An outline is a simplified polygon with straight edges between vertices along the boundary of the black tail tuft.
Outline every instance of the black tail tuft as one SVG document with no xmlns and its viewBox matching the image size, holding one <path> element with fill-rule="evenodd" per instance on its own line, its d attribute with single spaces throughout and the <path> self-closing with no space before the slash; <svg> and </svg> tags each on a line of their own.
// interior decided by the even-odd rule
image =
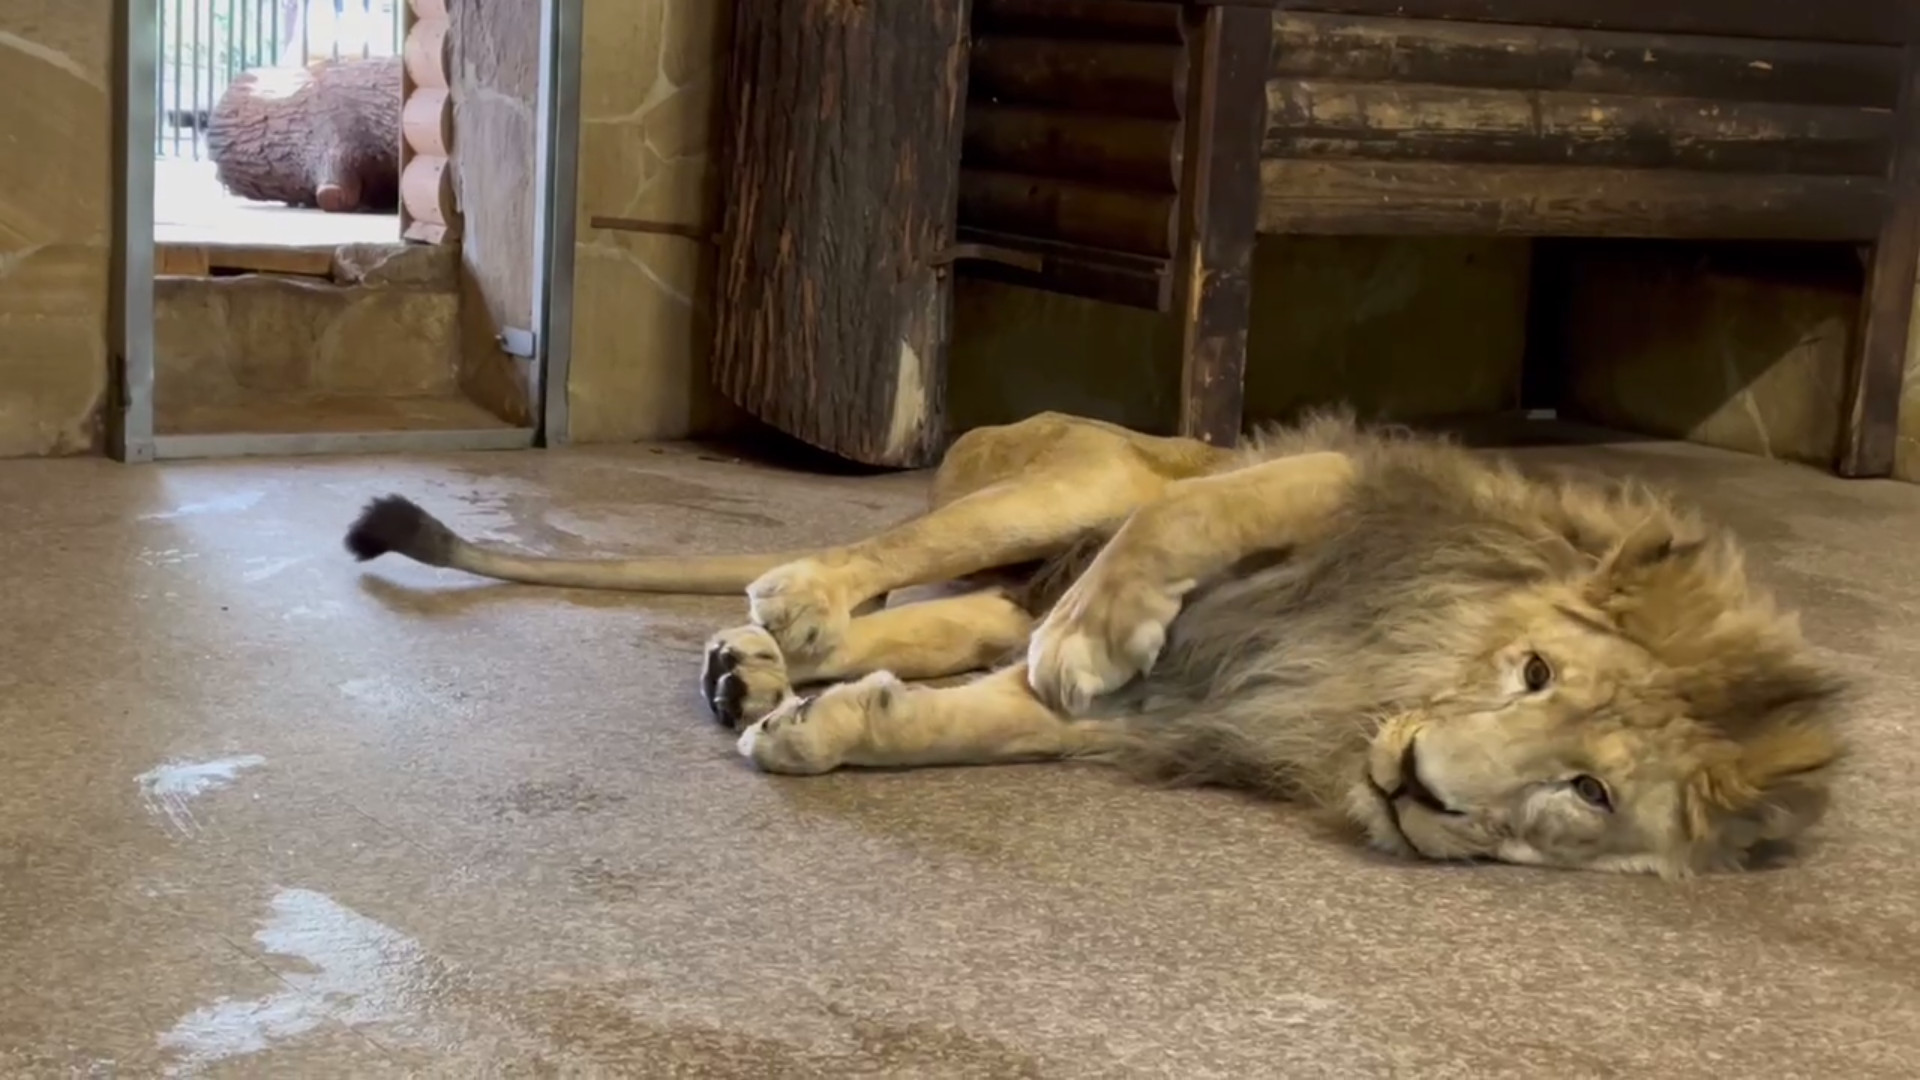
<svg viewBox="0 0 1920 1080">
<path fill-rule="evenodd" d="M 453 533 L 434 517 L 406 498 L 399 496 L 386 496 L 370 502 L 344 537 L 345 547 L 361 562 L 392 552 L 432 566 L 444 566 L 458 540 Z"/>
</svg>

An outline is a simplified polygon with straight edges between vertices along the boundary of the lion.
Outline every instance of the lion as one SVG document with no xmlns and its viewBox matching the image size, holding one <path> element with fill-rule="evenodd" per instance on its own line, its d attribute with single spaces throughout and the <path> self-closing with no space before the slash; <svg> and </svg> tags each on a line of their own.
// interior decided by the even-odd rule
<svg viewBox="0 0 1920 1080">
<path fill-rule="evenodd" d="M 1657 875 L 1670 880 L 1749 866 L 1789 845 L 1823 818 L 1843 749 L 1839 729 L 1846 682 L 1813 658 L 1794 617 L 1748 580 L 1736 538 L 1641 483 L 1524 471 L 1516 461 L 1434 434 L 1362 423 L 1333 410 L 1254 433 L 1235 450 L 1054 413 L 958 436 L 934 472 L 928 512 L 863 540 L 803 552 L 610 560 L 551 560 L 473 544 L 398 495 L 372 501 L 345 538 L 362 562 L 391 551 L 425 564 L 534 584 L 677 593 L 746 593 L 751 622 L 714 635 L 705 652 L 700 690 L 714 716 L 737 732 L 737 751 L 764 772 L 811 776 L 847 767 L 897 768 L 1072 760 L 1106 763 L 1158 784 L 1227 786 L 1311 806 L 1357 841 L 1398 856 Z M 945 596 L 887 606 L 896 589 L 945 584 Z"/>
</svg>

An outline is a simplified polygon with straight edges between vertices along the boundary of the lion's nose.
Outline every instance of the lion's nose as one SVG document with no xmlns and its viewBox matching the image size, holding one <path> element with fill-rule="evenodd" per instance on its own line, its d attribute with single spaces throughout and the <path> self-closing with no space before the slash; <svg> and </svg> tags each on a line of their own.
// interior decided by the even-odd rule
<svg viewBox="0 0 1920 1080">
<path fill-rule="evenodd" d="M 1436 813 L 1456 815 L 1460 813 L 1445 804 L 1421 779 L 1418 764 L 1417 737 L 1409 740 L 1402 757 L 1400 787 L 1389 797 L 1395 799 L 1406 797 Z"/>
</svg>

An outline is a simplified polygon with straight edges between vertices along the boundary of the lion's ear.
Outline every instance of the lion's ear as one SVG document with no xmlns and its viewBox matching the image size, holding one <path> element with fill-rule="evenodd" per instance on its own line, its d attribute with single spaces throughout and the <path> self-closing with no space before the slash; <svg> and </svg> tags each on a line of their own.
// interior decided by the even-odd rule
<svg viewBox="0 0 1920 1080">
<path fill-rule="evenodd" d="M 1716 861 L 1736 860 L 1759 845 L 1790 842 L 1820 820 L 1828 808 L 1832 775 L 1843 754 L 1833 729 L 1821 724 L 1782 724 L 1759 731 L 1738 742 L 1728 741 L 1698 767 L 1686 784 L 1686 819 L 1691 838 L 1705 846 Z"/>
<path fill-rule="evenodd" d="M 1648 521 L 1618 540 L 1602 555 L 1587 581 L 1586 599 L 1603 608 L 1626 593 L 1642 591 L 1664 578 L 1682 577 L 1690 573 L 1707 546 L 1701 539 L 1681 536 L 1677 531 L 1658 521 Z"/>
</svg>

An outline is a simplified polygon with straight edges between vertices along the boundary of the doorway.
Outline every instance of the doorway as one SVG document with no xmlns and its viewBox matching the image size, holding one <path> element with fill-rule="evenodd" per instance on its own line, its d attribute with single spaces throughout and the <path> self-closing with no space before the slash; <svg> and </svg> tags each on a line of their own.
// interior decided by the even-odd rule
<svg viewBox="0 0 1920 1080">
<path fill-rule="evenodd" d="M 308 247 L 330 244 L 397 241 L 400 236 L 396 191 L 386 190 L 363 194 L 340 213 L 321 209 L 312 189 L 293 174 L 313 149 L 276 126 L 323 94 L 332 105 L 332 125 L 346 134 L 386 144 L 360 148 L 362 155 L 391 158 L 397 174 L 406 0 L 160 0 L 157 15 L 155 231 L 159 266 L 191 266 L 195 245 Z M 353 116 L 355 107 L 372 108 L 371 116 Z"/>
<path fill-rule="evenodd" d="M 543 0 L 538 6 L 455 4 L 442 0 L 131 0 L 121 9 L 116 154 L 115 401 L 109 411 L 110 444 L 122 461 L 267 454 L 514 449 L 565 441 L 564 385 L 570 341 L 581 0 Z M 485 113 L 502 100 L 518 109 L 507 125 Z"/>
</svg>

